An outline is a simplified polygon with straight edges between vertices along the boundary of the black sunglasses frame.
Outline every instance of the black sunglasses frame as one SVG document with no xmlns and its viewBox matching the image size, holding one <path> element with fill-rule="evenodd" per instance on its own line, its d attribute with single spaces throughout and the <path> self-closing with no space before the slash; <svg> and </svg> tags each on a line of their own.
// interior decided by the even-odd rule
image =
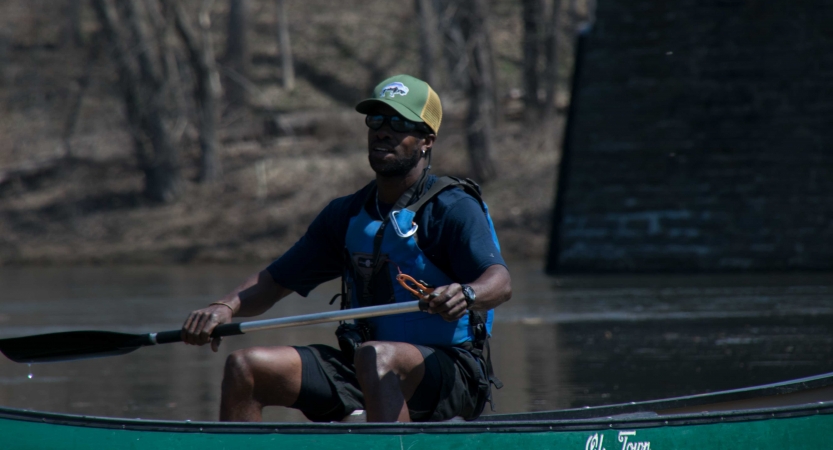
<svg viewBox="0 0 833 450">
<path fill-rule="evenodd" d="M 366 115 L 365 122 L 368 127 L 373 130 L 379 130 L 386 122 L 393 131 L 405 133 L 417 131 L 429 134 L 433 134 L 433 131 L 428 126 L 423 123 L 411 121 L 399 115 L 371 114 Z M 375 127 L 370 124 L 371 117 L 382 117 L 382 121 Z M 414 128 L 408 129 L 408 124 L 412 124 Z M 394 125 L 395 122 L 398 125 Z M 401 129 L 397 128 L 405 127 Z"/>
</svg>

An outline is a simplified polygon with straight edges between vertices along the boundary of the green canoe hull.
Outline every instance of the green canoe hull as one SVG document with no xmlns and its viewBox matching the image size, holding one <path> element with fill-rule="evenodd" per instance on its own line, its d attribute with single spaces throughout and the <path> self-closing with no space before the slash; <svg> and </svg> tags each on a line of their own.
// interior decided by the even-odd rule
<svg viewBox="0 0 833 450">
<path fill-rule="evenodd" d="M 347 449 L 363 450 L 386 449 L 421 450 L 551 449 L 618 450 L 666 449 L 691 450 L 740 448 L 768 450 L 832 448 L 833 441 L 833 404 L 824 403 L 811 407 L 791 407 L 745 414 L 698 414 L 646 419 L 515 422 L 484 422 L 453 424 L 389 424 L 266 425 L 164 422 L 132 420 L 75 418 L 74 425 L 70 416 L 44 415 L 37 421 L 36 416 L 0 419 L 0 440 L 3 449 L 218 449 Z"/>
<path fill-rule="evenodd" d="M 676 398 L 581 409 L 486 416 L 473 422 L 456 421 L 437 423 L 380 424 L 376 423 L 237 423 L 160 421 L 82 416 L 0 408 L 0 449 L 169 449 L 339 449 L 372 450 L 376 449 L 425 450 L 547 449 L 626 450 L 672 449 L 681 450 L 746 449 L 772 450 L 833 448 L 833 377 L 832 373 L 762 386 Z"/>
</svg>

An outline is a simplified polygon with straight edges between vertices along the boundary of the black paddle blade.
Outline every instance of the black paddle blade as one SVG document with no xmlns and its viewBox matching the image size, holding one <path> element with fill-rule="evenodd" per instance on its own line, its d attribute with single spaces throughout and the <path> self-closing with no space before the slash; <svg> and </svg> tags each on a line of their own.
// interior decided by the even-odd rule
<svg viewBox="0 0 833 450">
<path fill-rule="evenodd" d="M 74 331 L 5 339 L 0 340 L 0 351 L 13 361 L 21 363 L 38 363 L 75 360 L 119 355 L 131 352 L 145 345 L 153 344 L 147 335 L 138 335 L 101 331 Z"/>
</svg>

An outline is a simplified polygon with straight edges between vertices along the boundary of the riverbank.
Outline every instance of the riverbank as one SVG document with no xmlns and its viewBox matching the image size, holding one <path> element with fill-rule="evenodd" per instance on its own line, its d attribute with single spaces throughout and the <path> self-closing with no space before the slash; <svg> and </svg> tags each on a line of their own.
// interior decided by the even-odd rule
<svg viewBox="0 0 833 450">
<path fill-rule="evenodd" d="M 311 220 L 332 199 L 358 190 L 374 176 L 367 164 L 361 117 L 355 113 L 354 133 L 331 136 L 286 137 L 238 142 L 225 147 L 223 155 L 224 178 L 214 185 L 203 185 L 192 181 L 196 174 L 187 174 L 182 197 L 172 204 L 152 204 L 141 195 L 143 179 L 129 155 L 112 155 L 108 158 L 64 158 L 51 169 L 29 177 L 22 177 L 0 187 L 0 264 L 78 264 L 236 262 L 266 262 L 284 253 L 303 233 Z M 544 257 L 554 191 L 556 154 L 534 150 L 519 123 L 506 123 L 500 128 L 496 148 L 500 177 L 483 186 L 485 198 L 490 207 L 505 255 L 510 258 Z M 458 127 L 450 126 L 438 141 L 433 162 L 434 173 L 467 176 L 467 156 L 462 148 L 464 137 Z"/>
<path fill-rule="evenodd" d="M 385 74 L 418 71 L 414 13 L 384 2 L 350 4 L 336 11 L 317 0 L 290 8 L 298 76 L 294 90 L 282 89 L 275 40 L 273 2 L 253 1 L 252 64 L 249 107 L 237 111 L 224 109 L 218 128 L 224 177 L 213 186 L 197 183 L 198 149 L 195 125 L 186 120 L 170 121 L 181 152 L 182 194 L 170 204 L 152 203 L 142 195 L 144 181 L 133 148 L 112 62 L 104 51 L 91 55 L 89 49 L 66 38 L 65 15 L 60 8 L 41 11 L 37 3 L 13 2 L 0 7 L 0 137 L 0 265 L 133 264 L 268 262 L 283 253 L 301 236 L 312 219 L 331 199 L 354 192 L 374 177 L 366 162 L 366 130 L 362 117 L 351 108 Z M 500 119 L 495 132 L 495 158 L 499 177 L 482 185 L 507 259 L 542 258 L 546 250 L 563 117 L 550 127 L 523 120 L 520 86 L 520 6 L 512 2 L 494 2 L 492 36 L 497 67 Z M 441 91 L 445 114 L 433 161 L 435 175 L 471 176 L 462 123 L 468 106 L 458 91 Z M 218 2 L 211 16 L 221 42 L 225 3 Z M 91 37 L 98 25 L 94 15 L 88 10 L 82 16 L 82 32 Z M 394 43 L 367 37 L 396 36 Z M 567 102 L 564 88 L 559 98 L 562 108 Z M 301 26 L 314 17 L 315 26 Z"/>
</svg>

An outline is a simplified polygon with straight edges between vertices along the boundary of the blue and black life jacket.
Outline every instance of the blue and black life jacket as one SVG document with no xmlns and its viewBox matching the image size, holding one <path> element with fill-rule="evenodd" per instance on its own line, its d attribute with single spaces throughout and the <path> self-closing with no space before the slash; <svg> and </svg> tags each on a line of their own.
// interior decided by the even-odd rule
<svg viewBox="0 0 833 450">
<path fill-rule="evenodd" d="M 479 186 L 471 180 L 440 176 L 426 192 L 422 193 L 424 180 L 416 183 L 398 200 L 387 217 L 382 220 L 371 217 L 364 206 L 349 222 L 345 243 L 346 270 L 343 283 L 346 289 L 341 307 L 359 307 L 413 301 L 413 295 L 396 282 L 396 275 L 403 273 L 432 286 L 446 285 L 456 282 L 431 262 L 418 246 L 414 217 L 425 204 L 445 189 L 461 188 L 478 200 L 488 221 L 494 243 L 500 249 L 488 209 L 482 199 Z M 447 322 L 440 315 L 417 312 L 364 319 L 374 340 L 404 342 L 421 345 L 458 346 L 465 348 L 485 361 L 490 380 L 498 387 L 501 382 L 493 377 L 488 352 L 488 338 L 491 333 L 494 311 L 471 312 L 457 321 Z M 368 195 L 375 195 L 376 188 L 368 189 Z"/>
</svg>

